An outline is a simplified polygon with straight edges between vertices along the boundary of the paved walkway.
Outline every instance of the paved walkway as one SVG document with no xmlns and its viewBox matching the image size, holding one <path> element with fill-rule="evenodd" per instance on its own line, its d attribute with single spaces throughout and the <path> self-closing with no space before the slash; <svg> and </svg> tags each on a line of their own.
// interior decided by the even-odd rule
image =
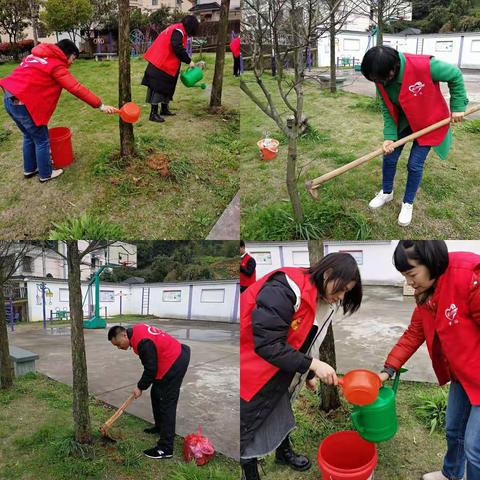
<svg viewBox="0 0 480 480">
<path fill-rule="evenodd" d="M 334 331 L 336 346 L 337 365 L 339 372 L 343 373 L 356 368 L 363 368 L 380 371 L 389 352 L 408 325 L 415 306 L 414 297 L 404 297 L 401 288 L 387 287 L 369 287 L 364 287 L 364 296 L 361 308 L 353 315 L 349 317 L 338 315 L 334 323 Z M 403 377 L 410 380 L 437 383 L 425 342 L 404 366 L 410 370 Z"/>
<path fill-rule="evenodd" d="M 177 416 L 177 434 L 183 436 L 196 430 L 201 424 L 205 435 L 209 437 L 218 451 L 232 458 L 239 458 L 239 326 L 227 324 L 165 320 L 148 322 L 158 326 L 191 347 L 192 353 L 190 365 L 182 387 Z M 118 350 L 109 343 L 104 330 L 85 330 L 86 351 L 90 394 L 116 408 L 128 397 L 142 374 L 143 369 L 140 360 L 132 351 Z M 56 380 L 71 385 L 72 381 L 69 327 L 54 327 L 45 334 L 42 329 L 36 330 L 18 328 L 10 338 L 10 344 L 38 353 L 40 358 L 37 364 L 38 371 Z M 128 408 L 128 412 L 153 423 L 149 392 L 147 391 Z M 121 430 L 121 418 L 117 425 Z"/>
<path fill-rule="evenodd" d="M 237 193 L 236 195 L 225 210 L 209 234 L 207 240 L 240 240 L 240 193 Z"/>
</svg>

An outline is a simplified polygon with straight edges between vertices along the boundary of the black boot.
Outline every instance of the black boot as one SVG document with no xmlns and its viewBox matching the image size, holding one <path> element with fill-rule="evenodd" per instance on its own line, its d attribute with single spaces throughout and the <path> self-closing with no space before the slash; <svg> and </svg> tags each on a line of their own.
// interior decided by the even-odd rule
<svg viewBox="0 0 480 480">
<path fill-rule="evenodd" d="M 308 470 L 311 466 L 311 462 L 306 456 L 297 454 L 294 452 L 290 444 L 289 436 L 287 436 L 280 446 L 277 449 L 275 455 L 275 461 L 276 463 L 290 466 L 293 470 L 303 471 Z"/>
<path fill-rule="evenodd" d="M 256 458 L 252 459 L 246 460 L 241 460 L 242 474 L 241 480 L 261 480 L 258 470 L 258 463 Z"/>
<path fill-rule="evenodd" d="M 161 123 L 165 121 L 158 113 L 158 104 L 156 105 L 151 104 L 151 111 L 149 119 L 151 121 Z"/>
<path fill-rule="evenodd" d="M 176 114 L 170 111 L 168 107 L 168 103 L 162 103 L 161 115 L 166 116 L 172 116 L 176 115 Z"/>
</svg>

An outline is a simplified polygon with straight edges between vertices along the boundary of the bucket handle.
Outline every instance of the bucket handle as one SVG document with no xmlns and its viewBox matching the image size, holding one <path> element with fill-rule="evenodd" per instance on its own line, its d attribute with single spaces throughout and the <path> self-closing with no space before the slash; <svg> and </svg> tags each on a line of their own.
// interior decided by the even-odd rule
<svg viewBox="0 0 480 480">
<path fill-rule="evenodd" d="M 405 368 L 402 368 L 398 369 L 395 375 L 393 386 L 393 390 L 395 395 L 396 395 L 400 378 L 400 374 L 408 371 L 409 370 Z"/>
</svg>

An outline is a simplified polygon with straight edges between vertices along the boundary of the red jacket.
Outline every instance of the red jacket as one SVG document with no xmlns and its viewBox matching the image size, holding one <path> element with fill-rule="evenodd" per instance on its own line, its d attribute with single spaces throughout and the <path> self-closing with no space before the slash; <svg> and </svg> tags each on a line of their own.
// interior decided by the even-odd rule
<svg viewBox="0 0 480 480">
<path fill-rule="evenodd" d="M 230 43 L 230 49 L 234 57 L 237 58 L 239 57 L 241 53 L 241 49 L 240 36 L 236 36 Z"/>
<path fill-rule="evenodd" d="M 438 82 L 433 82 L 430 71 L 430 55 L 405 54 L 405 66 L 398 101 L 404 113 L 413 132 L 418 131 L 450 116 L 450 112 Z M 420 137 L 417 141 L 421 146 L 437 146 L 441 144 L 448 132 L 449 124 Z M 377 84 L 386 105 L 394 121 L 398 124 L 398 107 L 392 103 L 382 84 Z"/>
<path fill-rule="evenodd" d="M 173 337 L 156 327 L 143 324 L 139 324 L 132 327 L 133 333 L 130 339 L 130 345 L 137 356 L 138 354 L 138 345 L 142 339 L 149 339 L 153 341 L 155 345 L 157 353 L 157 373 L 154 379 L 161 380 L 181 354 L 181 344 Z"/>
<path fill-rule="evenodd" d="M 182 23 L 177 23 L 171 25 L 161 32 L 147 51 L 144 56 L 145 59 L 159 69 L 171 76 L 176 76 L 179 69 L 181 62 L 175 54 L 171 44 L 171 38 L 174 31 L 177 30 L 183 34 L 183 46 L 186 47 L 187 41 L 187 33 Z"/>
<path fill-rule="evenodd" d="M 254 273 L 250 276 L 249 276 L 242 272 L 240 272 L 240 285 L 243 287 L 248 287 L 254 283 L 255 283 L 256 279 L 256 273 L 254 270 Z M 245 268 L 246 267 L 248 262 L 252 257 L 247 253 L 241 258 L 240 266 Z"/>
<path fill-rule="evenodd" d="M 269 273 L 247 289 L 241 296 L 241 310 L 240 363 L 240 395 L 243 400 L 250 401 L 267 382 L 280 370 L 259 356 L 255 351 L 251 319 L 252 313 L 256 306 L 256 297 L 266 281 L 274 274 L 278 272 L 283 272 L 298 286 L 297 303 L 286 341 L 294 348 L 298 350 L 304 343 L 315 321 L 317 296 L 318 292 L 316 287 L 311 283 L 309 274 L 304 268 L 286 267 Z"/>
<path fill-rule="evenodd" d="M 17 98 L 24 103 L 36 126 L 47 125 L 56 108 L 63 88 L 83 101 L 95 108 L 101 107 L 102 100 L 77 81 L 73 75 L 68 71 L 69 66 L 67 57 L 55 44 L 39 44 L 32 50 L 32 54 L 26 57 L 19 66 L 7 77 L 0 80 L 0 86 L 11 93 Z"/>
<path fill-rule="evenodd" d="M 444 384 L 453 379 L 461 383 L 473 405 L 480 405 L 480 255 L 462 252 L 449 253 L 449 265 L 446 271 L 439 279 L 432 298 L 425 305 L 418 305 L 414 311 L 410 325 L 387 357 L 385 365 L 398 370 L 426 340 L 432 364 L 440 385 Z"/>
</svg>

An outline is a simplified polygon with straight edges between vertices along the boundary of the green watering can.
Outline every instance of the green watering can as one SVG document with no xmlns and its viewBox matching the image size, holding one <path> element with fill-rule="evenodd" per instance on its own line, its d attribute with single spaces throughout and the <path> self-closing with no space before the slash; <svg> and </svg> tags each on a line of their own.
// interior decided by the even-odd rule
<svg viewBox="0 0 480 480">
<path fill-rule="evenodd" d="M 192 68 L 188 68 L 183 72 L 181 73 L 180 78 L 182 82 L 185 86 L 189 88 L 194 87 L 198 87 L 202 89 L 207 89 L 207 83 L 197 83 L 203 79 L 203 72 L 201 68 L 197 67 Z"/>
<path fill-rule="evenodd" d="M 354 406 L 351 416 L 354 427 L 357 430 L 361 437 L 370 442 L 376 443 L 386 441 L 390 439 L 396 434 L 398 427 L 395 398 L 401 373 L 405 373 L 408 369 L 400 368 L 397 372 L 394 379 L 393 388 L 383 386 L 380 390 L 376 401 L 368 405 L 360 406 Z"/>
</svg>

